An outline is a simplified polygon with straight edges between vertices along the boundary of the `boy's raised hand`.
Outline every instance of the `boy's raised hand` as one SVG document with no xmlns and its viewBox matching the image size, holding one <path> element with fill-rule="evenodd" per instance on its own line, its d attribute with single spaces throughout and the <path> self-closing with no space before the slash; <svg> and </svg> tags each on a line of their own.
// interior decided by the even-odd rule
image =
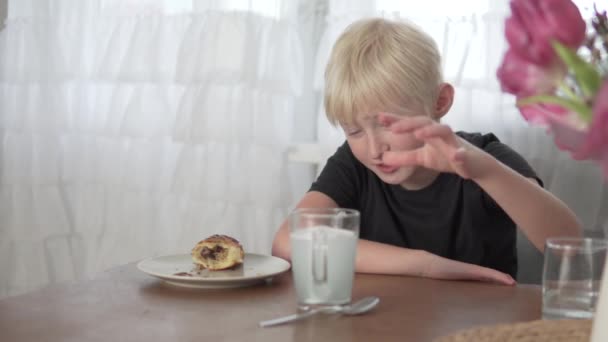
<svg viewBox="0 0 608 342">
<path fill-rule="evenodd" d="M 408 151 L 385 151 L 381 160 L 387 165 L 410 166 L 419 166 L 443 172 L 453 172 L 466 179 L 474 178 L 482 171 L 481 158 L 483 152 L 456 135 L 448 125 L 439 123 L 426 116 L 400 116 L 388 113 L 379 113 L 378 118 L 379 122 L 395 134 L 413 134 L 416 138 L 424 143 L 421 147 Z"/>
</svg>

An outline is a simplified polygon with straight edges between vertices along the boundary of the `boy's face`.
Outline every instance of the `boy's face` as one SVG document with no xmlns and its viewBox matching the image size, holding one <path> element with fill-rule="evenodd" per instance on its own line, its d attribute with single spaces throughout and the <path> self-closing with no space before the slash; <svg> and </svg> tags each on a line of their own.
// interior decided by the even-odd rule
<svg viewBox="0 0 608 342">
<path fill-rule="evenodd" d="M 395 151 L 407 151 L 416 149 L 424 145 L 422 141 L 416 139 L 411 133 L 401 133 L 397 134 L 390 132 L 390 130 L 379 122 L 377 113 L 359 115 L 356 119 L 354 124 L 350 125 L 341 125 L 344 131 L 349 145 L 355 157 L 382 180 L 387 183 L 396 185 L 404 183 L 416 170 L 415 166 L 400 167 L 396 166 L 389 166 L 382 163 L 382 157 L 383 153 L 390 150 Z"/>
</svg>

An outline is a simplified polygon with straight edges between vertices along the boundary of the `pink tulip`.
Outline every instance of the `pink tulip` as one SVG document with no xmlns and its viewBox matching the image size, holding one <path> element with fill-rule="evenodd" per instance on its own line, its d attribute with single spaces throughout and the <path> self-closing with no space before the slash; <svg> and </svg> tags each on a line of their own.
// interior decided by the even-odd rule
<svg viewBox="0 0 608 342">
<path fill-rule="evenodd" d="M 561 107 L 557 105 L 547 104 L 539 104 L 535 105 L 532 105 L 520 107 L 520 112 L 525 119 L 529 122 L 533 124 L 544 125 L 548 125 L 555 121 L 560 121 L 567 120 L 567 116 L 571 114 L 568 110 Z"/>
<path fill-rule="evenodd" d="M 523 97 L 538 94 L 548 94 L 554 91 L 559 81 L 565 76 L 566 70 L 565 65 L 558 63 L 553 63 L 547 66 L 542 66 L 533 64 L 522 58 L 513 50 L 509 48 L 503 59 L 502 64 L 497 71 L 497 76 L 500 82 L 502 90 L 515 95 L 518 97 Z"/>
<path fill-rule="evenodd" d="M 593 108 L 593 118 L 591 123 L 587 126 L 578 120 L 576 114 L 565 115 L 561 114 L 547 114 L 544 118 L 548 124 L 557 145 L 560 149 L 569 151 L 573 158 L 579 160 L 590 159 L 594 160 L 602 166 L 605 177 L 608 179 L 608 80 L 604 80 L 603 84 L 595 98 L 595 102 Z"/>
<path fill-rule="evenodd" d="M 583 154 L 588 154 L 590 158 L 594 159 L 600 162 L 604 169 L 604 173 L 608 176 L 608 79 L 605 79 L 599 91 L 596 95 L 593 107 L 593 118 L 590 127 L 585 148 L 582 152 Z"/>
<path fill-rule="evenodd" d="M 505 31 L 506 37 L 512 49 L 523 58 L 535 64 L 546 66 L 553 62 L 556 56 L 551 45 L 551 40 L 556 40 L 568 47 L 576 49 L 585 41 L 586 25 L 576 5 L 571 0 L 513 0 L 510 2 L 512 14 L 505 22 Z"/>
</svg>

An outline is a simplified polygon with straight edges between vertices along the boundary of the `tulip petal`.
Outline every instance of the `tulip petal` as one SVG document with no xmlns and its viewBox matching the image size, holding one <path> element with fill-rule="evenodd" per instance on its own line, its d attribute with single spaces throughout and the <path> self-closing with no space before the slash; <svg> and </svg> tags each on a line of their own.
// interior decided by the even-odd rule
<svg viewBox="0 0 608 342">
<path fill-rule="evenodd" d="M 589 128 L 588 145 L 587 143 L 588 153 L 593 157 L 598 158 L 602 158 L 602 155 L 608 154 L 608 79 L 603 82 L 603 84 L 598 93 L 596 94 L 593 109 L 593 119 Z"/>
<path fill-rule="evenodd" d="M 559 120 L 556 117 L 566 116 L 569 112 L 569 111 L 557 105 L 547 104 L 536 104 L 534 105 L 525 105 L 519 107 L 520 112 L 525 119 L 532 124 L 543 125 L 547 126 L 554 122 Z"/>
<path fill-rule="evenodd" d="M 560 149 L 569 151 L 571 155 L 574 159 L 581 160 L 589 159 L 594 160 L 602 167 L 604 174 L 608 179 L 608 80 L 605 80 L 600 90 L 596 96 L 596 100 L 593 109 L 593 120 L 590 125 L 585 126 L 579 125 L 572 120 L 577 116 L 573 115 L 555 115 L 547 114 L 543 117 L 554 137 L 555 143 Z"/>
<path fill-rule="evenodd" d="M 576 49 L 582 45 L 585 39 L 586 25 L 576 5 L 570 0 L 512 0 L 510 4 L 511 10 L 511 15 L 505 22 L 505 35 L 510 45 L 523 59 L 539 65 L 546 66 L 554 63 L 557 57 L 551 45 L 552 40 L 556 40 L 568 47 Z"/>
<path fill-rule="evenodd" d="M 500 82 L 502 90 L 520 97 L 541 94 L 548 94 L 554 92 L 558 83 L 565 75 L 566 70 L 562 64 L 556 63 L 548 67 L 544 67 L 531 63 L 524 59 L 513 49 L 509 49 L 504 57 L 501 65 L 497 71 L 497 76 Z"/>
<path fill-rule="evenodd" d="M 576 4 L 569 0 L 547 0 L 543 1 L 539 1 L 539 7 L 545 21 L 549 27 L 560 28 L 554 31 L 554 38 L 566 46 L 573 48 L 579 47 L 584 41 L 586 37 L 586 24 Z"/>
</svg>

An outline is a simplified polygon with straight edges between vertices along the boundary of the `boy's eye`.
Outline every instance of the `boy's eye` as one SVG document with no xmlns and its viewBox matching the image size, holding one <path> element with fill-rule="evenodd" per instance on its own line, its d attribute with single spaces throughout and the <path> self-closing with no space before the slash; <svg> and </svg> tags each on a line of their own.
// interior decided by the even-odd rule
<svg viewBox="0 0 608 342">
<path fill-rule="evenodd" d="M 352 130 L 347 130 L 345 131 L 348 136 L 353 136 L 357 135 L 363 131 L 360 129 L 350 129 Z"/>
</svg>

